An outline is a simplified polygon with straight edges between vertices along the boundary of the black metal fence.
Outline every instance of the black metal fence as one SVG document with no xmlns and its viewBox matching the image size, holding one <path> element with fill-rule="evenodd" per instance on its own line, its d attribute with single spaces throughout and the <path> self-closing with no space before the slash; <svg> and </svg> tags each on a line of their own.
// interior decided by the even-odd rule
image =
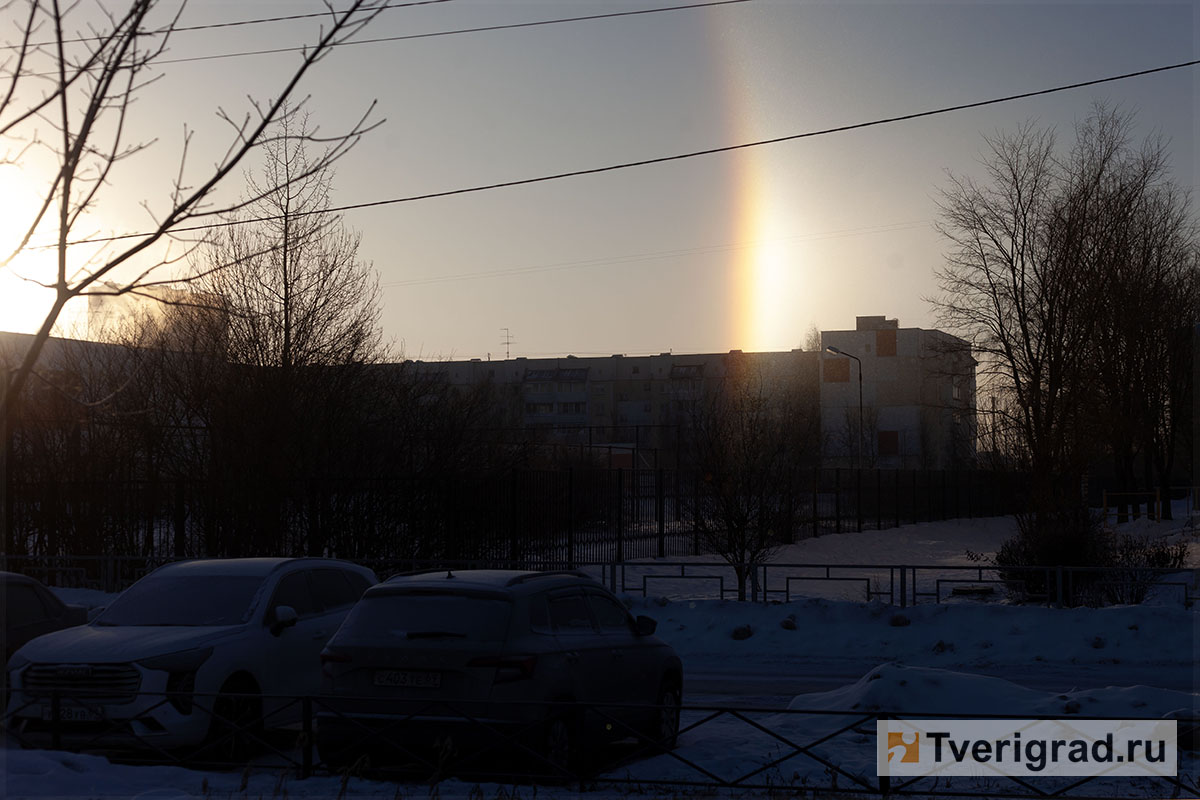
<svg viewBox="0 0 1200 800">
<path fill-rule="evenodd" d="M 276 774 L 286 770 L 301 779 L 324 775 L 361 776 L 431 784 L 448 778 L 509 783 L 574 785 L 583 792 L 634 787 L 664 789 L 720 789 L 877 797 L 1103 798 L 1196 796 L 1200 719 L 1190 716 L 1175 717 L 1176 759 L 1146 777 L 941 776 L 894 778 L 877 775 L 877 724 L 890 719 L 953 720 L 1028 720 L 1029 716 L 907 710 L 767 708 L 720 705 L 651 706 L 620 703 L 407 700 L 390 703 L 379 698 L 188 694 L 188 708 L 209 732 L 189 747 L 161 747 L 148 726 L 110 716 L 102 697 L 52 691 L 40 697 L 13 702 L 3 720 L 16 745 L 80 751 L 120 751 L 124 760 L 140 764 L 167 764 L 220 769 L 256 769 Z M 178 693 L 143 694 L 142 720 L 181 701 Z M 678 715 L 677 735 L 644 724 L 664 711 Z M 369 718 L 348 711 L 357 700 L 371 704 Z M 230 709 L 272 708 L 272 712 L 246 716 Z M 557 724 L 562 733 L 561 749 L 550 733 Z M 1070 722 L 1109 719 L 1072 715 Z M 1161 717 L 1124 717 L 1161 723 Z"/>
<path fill-rule="evenodd" d="M 957 600 L 980 601 L 1001 600 L 1014 593 L 1024 602 L 1051 606 L 1131 604 L 1155 593 L 1159 602 L 1190 607 L 1200 600 L 1200 568 L 1044 566 L 1004 566 L 973 564 L 791 563 L 774 561 L 753 566 L 748 575 L 746 597 L 753 602 L 789 602 L 798 596 L 866 602 L 878 599 L 900 607 Z M 737 572 L 729 563 L 713 559 L 573 562 L 557 559 L 536 559 L 513 562 L 503 560 L 385 559 L 362 560 L 382 579 L 400 572 L 441 569 L 576 569 L 589 574 L 617 594 L 680 600 L 738 598 Z M 112 592 L 122 590 L 156 567 L 173 560 L 122 556 L 0 556 L 0 569 L 32 576 L 51 586 L 94 589 Z"/>
<path fill-rule="evenodd" d="M 81 552 L 161 560 L 196 556 L 330 555 L 361 560 L 387 558 L 613 561 L 697 555 L 705 550 L 698 517 L 712 488 L 712 476 L 665 469 L 564 469 L 475 474 L 427 474 L 400 479 L 349 483 L 337 480 L 303 486 L 190 479 L 171 480 L 11 482 L 6 505 L 7 554 L 49 556 Z M 788 512 L 777 533 L 781 543 L 842 531 L 888 528 L 922 521 L 1007 514 L 1019 509 L 1022 475 L 973 471 L 919 471 L 795 469 L 772 502 Z"/>
</svg>

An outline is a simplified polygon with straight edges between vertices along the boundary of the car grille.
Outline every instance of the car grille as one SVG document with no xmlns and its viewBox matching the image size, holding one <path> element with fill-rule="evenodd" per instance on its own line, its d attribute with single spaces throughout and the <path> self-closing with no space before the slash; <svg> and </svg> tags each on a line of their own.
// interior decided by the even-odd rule
<svg viewBox="0 0 1200 800">
<path fill-rule="evenodd" d="M 26 693 L 33 697 L 47 697 L 55 691 L 64 696 L 98 698 L 126 702 L 133 700 L 139 690 L 141 678 L 139 671 L 130 664 L 103 664 L 91 665 L 69 664 L 34 664 L 23 672 L 22 684 Z"/>
</svg>

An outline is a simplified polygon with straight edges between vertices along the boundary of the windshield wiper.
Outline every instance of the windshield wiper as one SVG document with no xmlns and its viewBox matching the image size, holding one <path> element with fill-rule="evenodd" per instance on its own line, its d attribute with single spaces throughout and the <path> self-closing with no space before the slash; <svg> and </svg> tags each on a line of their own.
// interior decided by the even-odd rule
<svg viewBox="0 0 1200 800">
<path fill-rule="evenodd" d="M 410 631 L 406 633 L 406 639 L 443 638 L 466 638 L 466 634 L 447 631 Z"/>
</svg>

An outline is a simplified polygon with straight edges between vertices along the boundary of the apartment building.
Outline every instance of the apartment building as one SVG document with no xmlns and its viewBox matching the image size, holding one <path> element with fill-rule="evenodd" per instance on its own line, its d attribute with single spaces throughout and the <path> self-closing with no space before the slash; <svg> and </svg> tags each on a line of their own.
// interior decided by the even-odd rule
<svg viewBox="0 0 1200 800">
<path fill-rule="evenodd" d="M 465 386 L 487 381 L 497 386 L 500 401 L 515 404 L 509 411 L 528 428 L 539 428 L 565 442 L 667 448 L 674 445 L 696 399 L 728 388 L 734 375 L 758 381 L 765 391 L 794 393 L 793 409 L 820 418 L 821 458 L 826 467 L 945 468 L 974 459 L 975 362 L 965 341 L 938 331 L 899 327 L 898 321 L 879 317 L 857 317 L 855 330 L 822 332 L 822 346 L 844 353 L 792 351 L 689 354 L 662 353 L 646 356 L 577 357 L 433 362 L 421 365 L 455 385 Z M 861 429 L 858 382 L 862 381 Z"/>
<path fill-rule="evenodd" d="M 975 362 L 966 341 L 937 330 L 900 327 L 898 320 L 877 316 L 857 316 L 855 330 L 822 331 L 821 408 L 824 462 L 829 466 L 944 469 L 972 463 L 976 451 L 975 394 Z"/>
</svg>

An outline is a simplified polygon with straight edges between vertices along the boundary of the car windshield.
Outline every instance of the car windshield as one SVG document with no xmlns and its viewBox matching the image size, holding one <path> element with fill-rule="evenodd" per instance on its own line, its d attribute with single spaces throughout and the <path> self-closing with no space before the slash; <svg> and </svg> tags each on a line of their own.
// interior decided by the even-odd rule
<svg viewBox="0 0 1200 800">
<path fill-rule="evenodd" d="M 122 593 L 95 621 L 99 626 L 217 626 L 242 624 L 249 620 L 258 591 L 264 582 L 263 576 L 225 575 L 191 575 L 185 576 L 163 575 L 144 578 Z"/>
<path fill-rule="evenodd" d="M 386 636 L 411 641 L 428 640 L 432 643 L 456 639 L 491 642 L 504 640 L 512 610 L 512 603 L 505 599 L 449 593 L 390 593 L 366 597 L 357 604 L 344 622 L 342 630 L 352 636 Z"/>
</svg>

